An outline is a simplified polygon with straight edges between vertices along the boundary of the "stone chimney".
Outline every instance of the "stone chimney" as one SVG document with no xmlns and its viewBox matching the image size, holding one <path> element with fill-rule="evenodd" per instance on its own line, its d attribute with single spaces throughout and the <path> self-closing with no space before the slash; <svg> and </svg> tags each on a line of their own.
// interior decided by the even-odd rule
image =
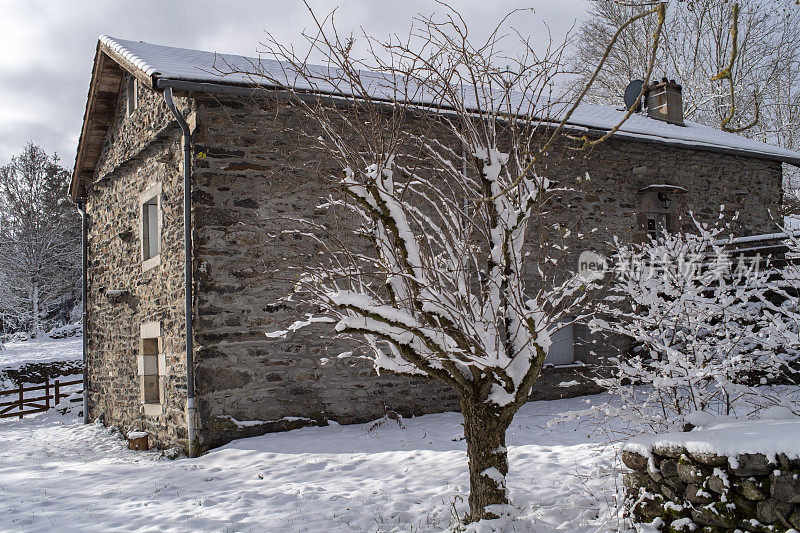
<svg viewBox="0 0 800 533">
<path fill-rule="evenodd" d="M 684 125 L 683 117 L 682 98 L 682 86 L 673 81 L 663 77 L 661 81 L 653 81 L 646 91 L 646 104 L 648 116 L 651 118 L 682 126 Z"/>
</svg>

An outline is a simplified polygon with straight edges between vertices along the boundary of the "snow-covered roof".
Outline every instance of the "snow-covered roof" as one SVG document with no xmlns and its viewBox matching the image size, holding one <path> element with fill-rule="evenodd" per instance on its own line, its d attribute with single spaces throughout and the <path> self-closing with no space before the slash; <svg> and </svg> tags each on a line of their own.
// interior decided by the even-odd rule
<svg viewBox="0 0 800 533">
<path fill-rule="evenodd" d="M 311 86 L 300 76 L 289 76 L 291 68 L 275 60 L 172 47 L 100 35 L 71 187 L 72 198 L 82 196 L 84 183 L 89 181 L 107 129 L 108 114 L 112 111 L 123 69 L 133 74 L 148 87 L 158 90 L 171 86 L 187 91 L 204 92 L 229 92 L 252 87 L 258 80 L 262 86 L 271 86 L 270 79 L 281 80 L 282 85 L 305 91 L 350 95 L 349 86 L 321 85 Z M 622 126 L 615 137 L 780 161 L 800 166 L 800 153 L 788 150 L 688 121 L 684 127 L 649 118 L 642 114 L 634 114 Z M 581 104 L 569 119 L 569 127 L 605 133 L 618 124 L 624 116 L 626 110 L 613 106 Z M 362 81 L 374 97 L 393 101 L 395 93 L 391 81 L 377 73 L 363 72 Z M 427 104 L 433 99 L 420 90 L 412 99 L 414 103 Z M 522 109 L 523 95 L 511 94 L 512 108 Z M 559 112 L 552 116 L 536 117 L 547 122 L 559 122 Z M 324 73 L 328 67 L 310 66 Z M 260 71 L 264 76 L 252 76 Z"/>
<path fill-rule="evenodd" d="M 99 41 L 135 69 L 154 80 L 154 88 L 167 86 L 167 80 L 228 85 L 252 85 L 254 79 L 245 72 L 253 72 L 257 66 L 276 79 L 284 79 L 286 66 L 274 60 L 157 45 L 143 42 L 119 39 L 103 35 Z M 616 136 L 647 140 L 702 149 L 714 149 L 772 159 L 800 165 L 800 153 L 778 147 L 688 121 L 684 127 L 649 118 L 643 114 L 633 114 L 618 131 Z M 575 112 L 569 121 L 571 125 L 596 130 L 610 130 L 621 120 L 625 113 L 624 109 L 611 106 L 583 104 Z M 319 90 L 319 86 L 311 88 L 304 80 L 298 78 L 291 81 L 293 88 Z M 380 75 L 373 75 L 373 88 L 377 96 L 391 96 L 381 94 Z M 226 71 L 239 70 L 246 73 L 227 74 L 223 76 L 219 71 Z"/>
</svg>

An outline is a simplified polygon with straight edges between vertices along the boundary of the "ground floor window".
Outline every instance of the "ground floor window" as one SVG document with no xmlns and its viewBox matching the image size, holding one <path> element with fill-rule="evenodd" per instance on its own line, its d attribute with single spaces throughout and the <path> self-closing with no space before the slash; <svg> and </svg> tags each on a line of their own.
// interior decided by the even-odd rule
<svg viewBox="0 0 800 533">
<path fill-rule="evenodd" d="M 551 338 L 552 343 L 545 359 L 545 364 L 562 365 L 573 364 L 575 360 L 575 347 L 573 325 L 571 324 L 560 329 L 553 334 Z"/>
<path fill-rule="evenodd" d="M 143 399 L 144 403 L 161 403 L 159 378 L 158 357 L 159 352 L 158 347 L 159 338 L 146 338 L 142 340 L 142 354 L 144 370 L 142 378 L 143 384 Z"/>
<path fill-rule="evenodd" d="M 165 361 L 160 329 L 160 323 L 152 322 L 141 325 L 140 347 L 138 359 L 138 366 L 140 381 L 140 399 L 145 409 L 145 414 L 160 414 L 161 406 L 164 402 L 164 371 Z"/>
</svg>

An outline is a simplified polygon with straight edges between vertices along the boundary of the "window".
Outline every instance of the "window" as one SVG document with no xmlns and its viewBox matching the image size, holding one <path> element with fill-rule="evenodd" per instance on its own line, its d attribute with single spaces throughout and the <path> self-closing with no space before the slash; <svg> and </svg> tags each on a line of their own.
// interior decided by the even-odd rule
<svg viewBox="0 0 800 533">
<path fill-rule="evenodd" d="M 161 188 L 160 184 L 156 184 L 145 191 L 139 198 L 140 212 L 140 226 L 139 230 L 141 245 L 141 258 L 143 271 L 149 270 L 160 264 L 162 214 L 161 213 Z"/>
<path fill-rule="evenodd" d="M 158 218 L 159 210 L 158 199 L 154 197 L 142 204 L 142 224 L 143 260 L 148 260 L 160 254 L 160 235 Z"/>
<path fill-rule="evenodd" d="M 140 399 L 145 415 L 158 415 L 162 413 L 162 405 L 164 401 L 164 388 L 165 360 L 159 322 L 143 323 L 140 328 L 141 334 L 140 347 L 137 364 L 140 381 Z"/>
<path fill-rule="evenodd" d="M 656 239 L 667 230 L 668 227 L 667 222 L 669 214 L 659 213 L 647 213 L 647 225 L 646 230 L 649 237 Z"/>
<path fill-rule="evenodd" d="M 551 338 L 552 343 L 545 358 L 545 363 L 549 363 L 557 366 L 570 364 L 574 363 L 575 359 L 574 350 L 575 346 L 573 329 L 573 325 L 571 324 L 556 331 Z"/>
<path fill-rule="evenodd" d="M 126 116 L 130 116 L 134 112 L 138 106 L 138 80 L 135 78 L 131 78 L 128 82 L 126 86 Z"/>
<path fill-rule="evenodd" d="M 159 352 L 158 346 L 159 338 L 144 338 L 142 342 L 143 373 L 142 377 L 143 385 L 143 402 L 147 404 L 160 403 L 160 391 L 158 358 Z"/>
</svg>

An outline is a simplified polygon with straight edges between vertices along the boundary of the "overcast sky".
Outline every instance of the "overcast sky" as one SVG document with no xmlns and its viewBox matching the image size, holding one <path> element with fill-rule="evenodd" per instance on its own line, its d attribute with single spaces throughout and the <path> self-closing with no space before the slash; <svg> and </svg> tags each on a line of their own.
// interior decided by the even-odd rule
<svg viewBox="0 0 800 533">
<path fill-rule="evenodd" d="M 301 0 L 92 0 L 3 0 L 3 15 L 0 19 L 0 124 L 0 165 L 5 164 L 30 140 L 61 156 L 63 165 L 72 170 L 98 34 L 167 45 L 255 56 L 266 31 L 286 42 L 301 44 L 300 32 L 313 23 Z M 548 38 L 542 21 L 547 23 L 555 36 L 565 34 L 585 13 L 585 0 L 454 0 L 451 4 L 458 8 L 471 27 L 478 29 L 492 25 L 509 9 L 532 6 L 536 12 L 515 23 L 516 28 L 533 37 L 533 42 L 542 45 Z M 429 13 L 438 8 L 432 0 L 310 0 L 315 12 L 325 14 L 337 6 L 337 27 L 347 31 L 363 27 L 369 34 L 382 37 L 392 32 L 406 34 L 413 15 L 422 12 Z"/>
</svg>

